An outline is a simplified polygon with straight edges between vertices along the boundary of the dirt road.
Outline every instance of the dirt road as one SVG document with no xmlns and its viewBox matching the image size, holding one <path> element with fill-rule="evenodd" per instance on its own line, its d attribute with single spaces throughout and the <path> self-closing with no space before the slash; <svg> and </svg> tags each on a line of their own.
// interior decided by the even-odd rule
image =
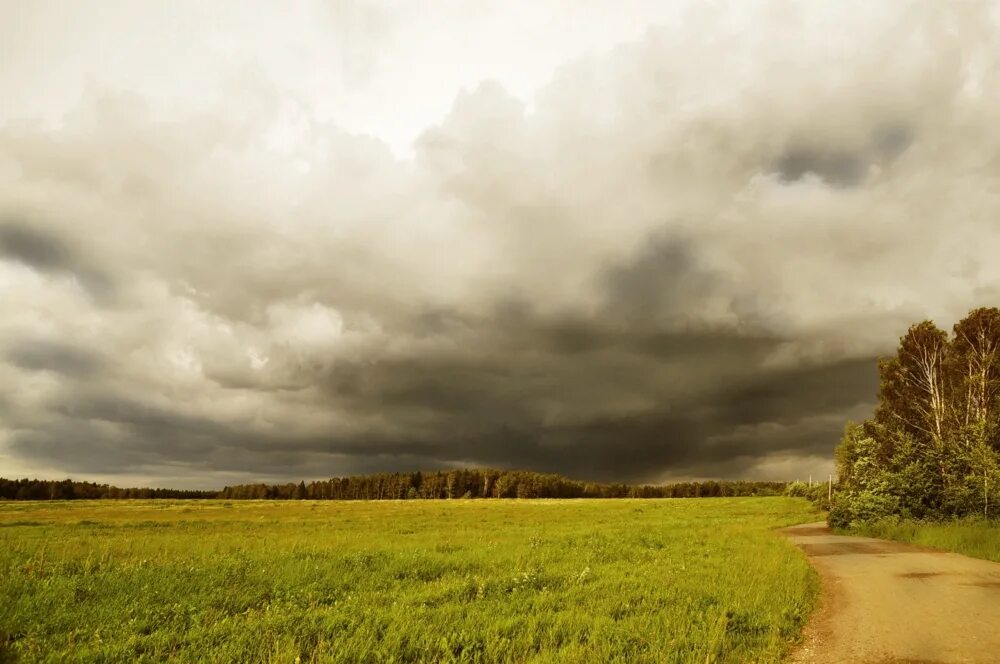
<svg viewBox="0 0 1000 664">
<path fill-rule="evenodd" d="M 785 533 L 802 548 L 819 571 L 823 581 L 822 606 L 806 628 L 804 644 L 792 655 L 792 662 L 864 664 L 1000 663 L 1000 564 L 886 540 L 832 535 L 822 522 L 785 529 Z"/>
</svg>

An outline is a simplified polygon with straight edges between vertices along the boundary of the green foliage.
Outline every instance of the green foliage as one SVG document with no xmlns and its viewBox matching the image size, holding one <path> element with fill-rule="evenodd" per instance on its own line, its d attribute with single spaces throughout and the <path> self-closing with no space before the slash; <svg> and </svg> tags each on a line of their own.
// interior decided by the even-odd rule
<svg viewBox="0 0 1000 664">
<path fill-rule="evenodd" d="M 778 497 L 681 501 L 591 500 L 342 502 L 338 501 L 58 502 L 0 502 L 0 649 L 0 659 L 33 662 L 676 662 L 778 662 L 812 609 L 817 590 L 816 576 L 803 556 L 775 528 L 816 518 L 807 501 Z"/>
<path fill-rule="evenodd" d="M 809 487 L 805 482 L 799 481 L 795 481 L 788 484 L 785 489 L 784 494 L 785 496 L 794 497 L 806 497 L 809 492 Z"/>
<path fill-rule="evenodd" d="M 1000 516 L 1000 309 L 976 309 L 956 325 L 951 337 L 928 321 L 912 326 L 901 341 L 896 357 L 879 362 L 881 382 L 878 407 L 872 420 L 848 428 L 836 452 L 839 482 L 828 521 L 834 526 L 861 528 L 889 517 L 905 519 L 938 519 L 977 515 L 987 518 Z"/>
<path fill-rule="evenodd" d="M 830 509 L 829 496 L 829 488 L 827 483 L 819 483 L 811 486 L 804 482 L 796 481 L 788 484 L 785 489 L 784 495 L 790 497 L 800 497 L 809 499 L 818 509 L 826 511 Z"/>
<path fill-rule="evenodd" d="M 830 509 L 829 492 L 829 487 L 827 483 L 818 483 L 807 489 L 805 497 L 809 499 L 818 509 L 826 511 Z"/>
<path fill-rule="evenodd" d="M 925 546 L 948 550 L 979 558 L 1000 562 L 1000 522 L 979 517 L 969 517 L 947 521 L 924 521 L 906 520 L 895 517 L 886 517 L 881 519 L 860 524 L 855 531 L 868 536 L 908 542 Z"/>
</svg>

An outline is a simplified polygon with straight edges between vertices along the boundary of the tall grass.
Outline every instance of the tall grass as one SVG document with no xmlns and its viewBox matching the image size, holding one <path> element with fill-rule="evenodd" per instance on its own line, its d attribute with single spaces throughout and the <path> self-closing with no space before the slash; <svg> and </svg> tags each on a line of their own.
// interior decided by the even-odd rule
<svg viewBox="0 0 1000 664">
<path fill-rule="evenodd" d="M 865 525 L 850 532 L 879 538 L 897 540 L 955 552 L 974 557 L 1000 562 L 1000 521 L 977 518 L 967 518 L 958 520 L 938 522 L 930 521 L 925 522 L 887 519 Z"/>
<path fill-rule="evenodd" d="M 777 662 L 810 612 L 817 592 L 816 576 L 802 555 L 773 528 L 816 518 L 805 500 L 781 498 L 662 500 L 322 502 L 146 502 L 0 503 L 0 656 L 22 661 L 366 662 Z"/>
</svg>

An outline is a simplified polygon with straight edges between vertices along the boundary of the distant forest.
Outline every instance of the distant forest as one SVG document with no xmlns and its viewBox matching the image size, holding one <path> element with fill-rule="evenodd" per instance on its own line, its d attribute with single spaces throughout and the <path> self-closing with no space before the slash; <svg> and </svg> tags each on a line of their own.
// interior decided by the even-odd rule
<svg viewBox="0 0 1000 664">
<path fill-rule="evenodd" d="M 679 498 L 780 495 L 785 490 L 786 482 L 762 481 L 720 481 L 686 482 L 661 485 L 606 484 L 571 480 L 558 475 L 521 471 L 476 469 L 426 472 L 390 473 L 344 477 L 321 481 L 280 484 L 250 484 L 224 487 L 221 491 L 136 488 L 121 488 L 104 484 L 68 480 L 56 481 L 29 479 L 11 480 L 0 478 L 0 499 L 17 500 L 128 499 L 273 499 L 372 500 L 475 498 Z"/>
</svg>

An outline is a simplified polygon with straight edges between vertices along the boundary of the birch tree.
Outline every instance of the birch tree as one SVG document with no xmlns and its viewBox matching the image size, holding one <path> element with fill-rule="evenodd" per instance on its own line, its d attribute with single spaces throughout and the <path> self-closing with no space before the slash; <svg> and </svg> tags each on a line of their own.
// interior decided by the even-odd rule
<svg viewBox="0 0 1000 664">
<path fill-rule="evenodd" d="M 920 439 L 925 439 L 939 447 L 943 446 L 949 401 L 945 378 L 949 344 L 946 333 L 929 320 L 912 326 L 901 339 L 896 357 L 879 362 L 880 386 L 878 419 L 886 426 L 892 429 L 902 429 Z"/>
<path fill-rule="evenodd" d="M 966 430 L 975 430 L 978 438 L 997 449 L 998 421 L 1000 417 L 1000 327 L 1000 308 L 978 308 L 954 326 L 954 339 L 952 343 L 949 372 L 953 386 L 954 414 L 957 425 Z"/>
</svg>

